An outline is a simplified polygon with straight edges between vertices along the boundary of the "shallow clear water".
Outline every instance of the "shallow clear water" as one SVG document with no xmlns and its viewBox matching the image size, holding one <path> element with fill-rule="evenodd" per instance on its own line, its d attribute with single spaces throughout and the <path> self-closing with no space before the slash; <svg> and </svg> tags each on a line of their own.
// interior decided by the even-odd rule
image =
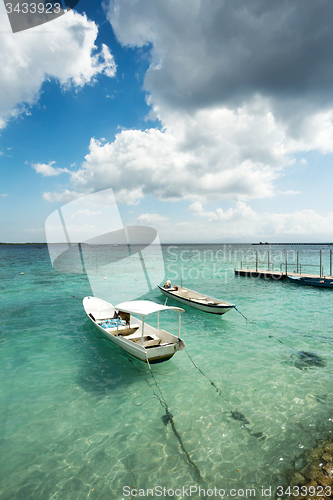
<svg viewBox="0 0 333 500">
<path fill-rule="evenodd" d="M 162 421 L 165 412 L 152 391 L 158 392 L 146 365 L 130 358 L 102 336 L 86 317 L 81 299 L 92 292 L 85 274 L 60 274 L 51 267 L 46 246 L 0 246 L 0 280 L 1 302 L 0 331 L 0 420 L 0 499 L 91 499 L 132 498 L 125 486 L 137 486 L 143 496 L 147 488 L 166 487 L 165 498 L 186 498 L 186 493 L 177 494 L 174 490 L 200 486 L 195 468 L 188 460 L 170 424 Z M 273 497 L 277 485 L 284 483 L 290 469 L 302 467 L 302 453 L 332 431 L 333 323 L 333 290 L 297 286 L 290 283 L 270 280 L 234 277 L 234 268 L 239 266 L 241 251 L 246 258 L 260 249 L 262 260 L 266 259 L 263 248 L 243 245 L 180 245 L 163 248 L 167 278 L 179 283 L 181 273 L 184 286 L 232 302 L 254 325 L 233 310 L 222 317 L 212 316 L 188 307 L 182 317 L 182 336 L 195 363 L 220 389 L 220 394 L 194 366 L 185 351 L 179 352 L 169 361 L 152 367 L 154 375 L 173 416 L 174 425 L 191 460 L 199 470 L 203 480 L 201 488 L 237 489 L 255 488 L 257 499 L 262 497 L 261 489 L 271 486 Z M 299 250 L 299 262 L 319 265 L 319 246 L 271 247 L 277 264 L 284 261 L 286 248 L 290 253 L 290 262 L 297 259 L 291 252 Z M 167 312 L 160 325 L 173 333 L 177 333 L 179 315 Z M 324 361 L 318 366 L 303 366 L 299 351 L 313 352 Z M 143 297 L 163 304 L 166 299 L 155 289 Z M 327 274 L 329 267 L 329 247 L 323 247 L 323 261 Z M 231 417 L 231 411 L 240 412 L 249 424 Z M 136 280 L 134 268 L 126 278 Z M 192 489 L 192 498 L 200 498 Z"/>
</svg>

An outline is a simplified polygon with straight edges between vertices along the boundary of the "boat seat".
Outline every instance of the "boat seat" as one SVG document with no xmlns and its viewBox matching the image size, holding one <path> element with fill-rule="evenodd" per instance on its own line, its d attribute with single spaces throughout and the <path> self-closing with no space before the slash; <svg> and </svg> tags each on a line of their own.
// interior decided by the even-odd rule
<svg viewBox="0 0 333 500">
<path fill-rule="evenodd" d="M 142 337 L 141 336 L 141 335 L 138 337 L 129 338 L 128 340 L 130 340 L 136 343 L 141 342 Z M 143 337 L 143 341 L 144 343 L 150 340 L 154 340 L 153 337 L 149 336 L 150 335 L 146 335 Z"/>
<path fill-rule="evenodd" d="M 161 342 L 161 340 L 157 338 L 158 339 L 155 339 L 149 335 L 143 337 L 143 343 L 144 347 L 149 345 L 153 345 L 157 342 L 158 344 L 156 344 L 157 345 Z M 129 340 L 131 340 L 136 343 L 141 343 L 141 336 L 139 337 L 130 338 Z"/>
<path fill-rule="evenodd" d="M 125 337 L 126 337 L 134 333 L 138 330 L 139 326 L 137 325 L 133 325 L 133 327 L 121 329 L 118 329 L 118 335 Z"/>
<path fill-rule="evenodd" d="M 144 347 L 152 347 L 160 345 L 161 341 L 161 339 L 152 339 L 154 340 L 149 340 L 145 342 L 144 343 Z"/>
<path fill-rule="evenodd" d="M 140 337 L 136 337 L 128 339 L 129 340 L 134 341 L 132 342 L 137 343 L 141 342 L 141 335 Z"/>
</svg>

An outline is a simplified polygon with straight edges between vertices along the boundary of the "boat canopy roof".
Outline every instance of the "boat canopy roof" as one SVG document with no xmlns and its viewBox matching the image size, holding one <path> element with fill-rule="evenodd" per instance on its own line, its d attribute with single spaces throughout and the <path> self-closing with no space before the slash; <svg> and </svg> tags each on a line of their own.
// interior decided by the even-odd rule
<svg viewBox="0 0 333 500">
<path fill-rule="evenodd" d="M 119 311 L 121 311 L 132 314 L 137 314 L 141 316 L 146 316 L 155 312 L 167 310 L 174 310 L 184 312 L 184 309 L 178 307 L 161 305 L 151 301 L 145 300 L 134 301 L 124 302 L 117 305 L 114 307 Z"/>
</svg>

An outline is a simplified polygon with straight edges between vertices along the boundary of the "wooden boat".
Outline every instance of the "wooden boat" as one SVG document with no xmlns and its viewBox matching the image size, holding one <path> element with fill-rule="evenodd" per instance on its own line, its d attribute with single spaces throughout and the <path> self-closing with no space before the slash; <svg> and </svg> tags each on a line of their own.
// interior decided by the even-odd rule
<svg viewBox="0 0 333 500">
<path fill-rule="evenodd" d="M 290 281 L 297 284 L 314 286 L 319 287 L 333 288 L 333 282 L 332 278 L 316 277 L 305 277 L 289 276 L 288 274 L 287 279 Z"/>
<path fill-rule="evenodd" d="M 160 305 L 150 301 L 142 300 L 122 303 L 115 306 L 103 300 L 93 297 L 85 297 L 83 301 L 84 308 L 89 318 L 102 333 L 115 344 L 129 354 L 142 361 L 152 363 L 158 363 L 170 359 L 178 350 L 182 350 L 185 346 L 185 342 L 180 337 L 180 314 L 185 311 L 178 307 Z M 174 310 L 179 312 L 178 333 L 178 337 L 166 331 L 159 328 L 159 312 L 167 310 Z M 145 316 L 156 312 L 158 313 L 157 329 L 145 323 Z M 134 314 L 142 317 L 142 321 L 131 315 Z"/>
<path fill-rule="evenodd" d="M 172 285 L 169 279 L 162 287 L 158 285 L 161 292 L 166 296 L 173 299 L 205 312 L 219 315 L 223 315 L 231 309 L 235 307 L 235 305 L 194 291 L 181 286 Z"/>
</svg>

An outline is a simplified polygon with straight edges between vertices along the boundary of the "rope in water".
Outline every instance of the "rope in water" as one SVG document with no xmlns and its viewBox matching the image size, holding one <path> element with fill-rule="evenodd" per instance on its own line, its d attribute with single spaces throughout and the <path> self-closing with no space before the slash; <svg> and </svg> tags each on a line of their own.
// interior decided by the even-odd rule
<svg viewBox="0 0 333 500">
<path fill-rule="evenodd" d="M 186 352 L 193 365 L 194 365 L 196 369 L 198 369 L 201 374 L 209 380 L 211 384 L 215 389 L 219 396 L 223 399 L 233 408 L 233 406 L 223 395 L 221 389 L 219 389 L 216 385 L 195 363 L 185 347 L 184 348 L 184 349 Z"/>
<path fill-rule="evenodd" d="M 236 306 L 233 306 L 236 311 L 248 322 L 254 326 L 255 326 L 258 328 L 260 328 L 260 326 L 256 325 L 254 321 L 250 321 L 243 313 L 238 310 Z M 279 339 L 273 335 L 269 335 L 269 338 L 274 338 L 280 343 L 289 347 L 297 352 L 297 350 L 293 347 L 286 344 Z"/>
<path fill-rule="evenodd" d="M 170 411 L 167 404 L 164 399 L 160 388 L 158 385 L 149 362 L 148 357 L 147 359 L 147 363 L 154 381 L 156 386 L 160 393 L 165 407 L 166 415 L 165 419 L 164 421 L 165 425 L 169 422 L 171 423 L 172 429 L 178 440 L 180 444 L 181 448 L 185 454 L 189 463 L 191 464 L 195 471 L 198 480 L 202 483 L 203 479 L 199 470 L 195 463 L 192 460 L 189 454 L 185 448 L 180 435 L 179 434 L 175 426 L 172 413 Z"/>
<path fill-rule="evenodd" d="M 255 323 L 254 321 L 250 321 L 245 315 L 238 310 L 236 306 L 234 306 L 234 308 L 246 321 L 260 329 L 262 328 L 256 324 Z M 273 335 L 272 336 L 270 333 L 269 338 L 273 338 L 277 340 L 280 343 L 288 347 L 296 352 L 298 352 L 295 348 L 285 343 Z"/>
<path fill-rule="evenodd" d="M 270 333 L 269 338 L 273 338 L 275 339 L 280 343 L 288 347 L 298 353 L 300 351 L 297 351 L 294 347 L 284 343 L 284 342 L 279 339 L 273 335 L 271 335 Z"/>
<path fill-rule="evenodd" d="M 318 363 L 322 363 L 323 361 L 322 359 L 315 354 L 305 351 L 299 351 L 291 345 L 287 344 L 279 339 L 275 335 L 269 334 L 268 336 L 269 338 L 273 338 L 283 345 L 294 351 L 297 355 L 301 356 L 305 356 L 309 359 L 307 360 L 312 360 L 316 359 Z M 252 321 L 248 320 L 248 318 L 244 315 L 234 306 L 235 310 L 241 314 L 246 320 L 248 322 L 260 329 L 261 329 L 261 327 L 257 325 Z"/>
<path fill-rule="evenodd" d="M 254 321 L 250 321 L 245 315 L 238 310 L 236 306 L 234 306 L 234 308 L 245 320 L 254 326 L 258 327 L 256 328 L 262 328 L 256 324 L 255 323 Z M 287 344 L 282 341 L 275 336 L 271 334 L 270 333 L 269 338 L 273 338 L 277 340 L 280 343 L 288 347 L 296 352 L 299 352 L 294 347 Z"/>
<path fill-rule="evenodd" d="M 253 433 L 251 429 L 244 426 L 251 424 L 242 413 L 234 409 L 233 405 L 224 397 L 221 390 L 216 385 L 196 364 L 188 352 L 186 348 L 184 348 L 188 356 L 192 363 L 195 367 L 203 376 L 209 380 L 211 384 L 215 389 L 219 396 L 230 405 L 231 409 L 230 414 L 233 419 L 241 421 L 243 425 L 241 426 L 252 436 L 260 439 L 264 439 L 267 437 L 261 432 Z"/>
<path fill-rule="evenodd" d="M 236 306 L 234 304 L 233 308 L 246 320 L 246 322 L 252 323 L 250 324 L 255 325 L 255 323 L 254 322 L 249 320 L 242 312 L 238 310 Z"/>
<path fill-rule="evenodd" d="M 161 405 L 165 411 L 165 414 L 162 418 L 164 425 L 166 425 L 170 422 L 173 431 L 179 442 L 180 446 L 182 450 L 186 456 L 188 462 L 193 468 L 195 472 L 195 477 L 197 481 L 202 483 L 204 481 L 202 477 L 199 469 L 196 465 L 191 458 L 184 445 L 181 437 L 179 433 L 176 428 L 174 421 L 173 416 L 165 400 L 161 389 L 158 384 L 153 372 L 150 363 L 147 357 L 147 364 L 149 368 L 152 377 L 155 385 L 159 394 L 157 393 L 146 378 L 144 379 L 153 392 L 154 396 L 158 399 Z M 136 367 L 131 359 L 129 360 L 141 375 L 141 371 Z"/>
</svg>

